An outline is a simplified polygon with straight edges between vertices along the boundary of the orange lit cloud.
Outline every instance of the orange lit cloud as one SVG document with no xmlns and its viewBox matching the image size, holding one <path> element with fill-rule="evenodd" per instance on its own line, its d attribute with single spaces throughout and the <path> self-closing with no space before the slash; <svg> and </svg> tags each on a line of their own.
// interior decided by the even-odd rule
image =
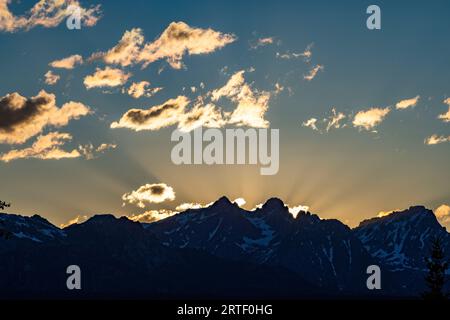
<svg viewBox="0 0 450 320">
<path fill-rule="evenodd" d="M 60 76 L 55 74 L 51 71 L 49 71 L 44 75 L 45 79 L 45 83 L 49 85 L 54 85 L 59 81 L 60 77 Z"/>
<path fill-rule="evenodd" d="M 87 27 L 90 27 L 95 25 L 99 19 L 100 13 L 100 5 L 92 6 L 86 9 L 81 6 L 78 1 L 74 0 L 70 1 L 54 0 L 39 0 L 28 12 L 23 15 L 17 16 L 12 13 L 9 8 L 10 0 L 0 0 L 0 31 L 7 32 L 15 32 L 23 30 L 29 30 L 35 27 L 40 26 L 47 28 L 55 27 L 67 19 L 72 13 L 69 6 L 72 5 L 72 8 L 78 7 L 82 24 Z"/>
<path fill-rule="evenodd" d="M 83 60 L 82 56 L 78 55 L 74 55 L 67 57 L 60 60 L 56 60 L 50 63 L 49 65 L 54 68 L 67 69 L 72 69 L 78 64 L 82 64 Z"/>
<path fill-rule="evenodd" d="M 122 196 L 122 200 L 126 203 L 130 204 L 134 204 L 141 208 L 145 208 L 147 204 L 156 203 L 161 203 L 165 201 L 173 201 L 175 198 L 175 193 L 173 188 L 163 183 L 157 184 L 148 184 L 144 185 L 133 191 Z"/>
<path fill-rule="evenodd" d="M 67 125 L 70 120 L 77 119 L 90 113 L 90 108 L 81 103 L 72 101 L 64 104 L 61 108 L 57 108 L 55 95 L 46 92 L 42 89 L 37 96 L 30 98 L 26 98 L 17 93 L 12 93 L 0 98 L 0 143 L 19 144 L 26 142 L 30 138 L 40 133 L 47 126 L 61 127 Z"/>
<path fill-rule="evenodd" d="M 183 22 L 172 22 L 157 40 L 153 42 L 146 44 L 136 59 L 143 63 L 144 67 L 158 60 L 165 59 L 173 69 L 179 69 L 183 67 L 182 59 L 185 54 L 193 55 L 206 54 L 211 53 L 235 41 L 236 37 L 231 34 L 226 34 L 210 29 L 193 28 Z"/>
<path fill-rule="evenodd" d="M 66 133 L 53 132 L 46 135 L 40 135 L 30 148 L 12 150 L 4 154 L 0 155 L 0 161 L 7 162 L 19 159 L 34 158 L 46 160 L 51 159 L 77 158 L 81 156 L 79 152 L 75 149 L 71 151 L 62 150 L 60 147 L 64 145 L 66 141 L 70 141 L 73 137 L 71 135 Z"/>
<path fill-rule="evenodd" d="M 126 73 L 120 69 L 111 68 L 107 67 L 103 70 L 98 68 L 94 74 L 86 76 L 84 80 L 84 84 L 88 90 L 95 87 L 114 87 L 122 85 L 126 83 L 131 76 L 131 73 Z"/>
<path fill-rule="evenodd" d="M 363 128 L 367 130 L 371 130 L 382 122 L 387 114 L 390 112 L 390 108 L 389 107 L 385 108 L 372 108 L 368 110 L 364 111 L 359 111 L 355 116 L 352 124 L 356 127 Z"/>
<path fill-rule="evenodd" d="M 396 109 L 405 109 L 410 108 L 416 106 L 420 98 L 420 96 L 416 96 L 416 97 L 408 99 L 403 100 L 397 103 L 396 105 Z"/>
</svg>

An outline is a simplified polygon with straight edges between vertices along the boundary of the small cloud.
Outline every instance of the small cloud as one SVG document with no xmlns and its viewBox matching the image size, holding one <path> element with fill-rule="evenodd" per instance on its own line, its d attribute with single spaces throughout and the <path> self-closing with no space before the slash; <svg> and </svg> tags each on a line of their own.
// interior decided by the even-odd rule
<svg viewBox="0 0 450 320">
<path fill-rule="evenodd" d="M 69 220 L 68 222 L 64 224 L 60 224 L 60 228 L 65 228 L 71 225 L 78 224 L 85 222 L 88 218 L 88 216 L 84 215 L 79 215 L 73 219 Z"/>
<path fill-rule="evenodd" d="M 73 55 L 66 58 L 64 58 L 60 60 L 56 60 L 50 63 L 49 65 L 54 68 L 69 69 L 69 70 L 74 68 L 77 64 L 82 64 L 83 60 L 82 56 L 78 55 Z"/>
<path fill-rule="evenodd" d="M 310 81 L 314 79 L 318 73 L 320 71 L 324 70 L 324 66 L 322 65 L 317 65 L 313 67 L 307 75 L 304 75 L 304 79 L 308 81 Z"/>
<path fill-rule="evenodd" d="M 328 119 L 328 123 L 326 129 L 327 132 L 332 128 L 338 129 L 341 128 L 341 121 L 347 117 L 342 113 L 341 112 L 337 113 L 335 108 L 332 108 L 332 116 Z"/>
<path fill-rule="evenodd" d="M 417 104 L 420 98 L 419 94 L 418 96 L 414 97 L 415 98 L 406 99 L 401 101 L 396 104 L 396 109 L 406 109 L 411 107 L 415 107 Z"/>
<path fill-rule="evenodd" d="M 445 113 L 438 116 L 438 119 L 443 120 L 445 122 L 450 122 L 450 98 L 447 98 L 447 99 L 443 101 L 443 102 L 449 106 L 448 111 Z"/>
<path fill-rule="evenodd" d="M 33 158 L 45 160 L 51 159 L 56 160 L 68 158 L 77 158 L 82 155 L 75 149 L 71 151 L 65 151 L 60 148 L 66 143 L 64 142 L 72 140 L 72 135 L 65 133 L 53 132 L 46 135 L 42 135 L 38 137 L 31 147 L 22 149 L 15 149 L 0 155 L 0 161 L 7 162 L 19 159 Z"/>
<path fill-rule="evenodd" d="M 299 53 L 294 53 L 296 52 L 290 53 L 291 52 L 281 53 L 277 52 L 276 55 L 277 58 L 287 60 L 294 59 L 303 58 L 305 62 L 309 63 L 311 61 L 312 55 L 312 49 L 314 45 L 312 42 L 311 44 L 309 44 L 303 52 Z"/>
<path fill-rule="evenodd" d="M 84 84 L 88 90 L 95 87 L 114 87 L 122 85 L 126 83 L 131 76 L 131 73 L 126 73 L 120 69 L 111 68 L 107 66 L 104 70 L 97 68 L 95 73 L 91 75 L 86 76 L 84 80 Z"/>
<path fill-rule="evenodd" d="M 281 84 L 277 82 L 276 84 L 275 82 L 275 88 L 274 93 L 275 95 L 279 95 L 280 93 L 284 91 L 285 87 L 281 85 Z"/>
<path fill-rule="evenodd" d="M 396 210 L 386 211 L 380 211 L 377 215 L 378 218 L 380 218 L 391 215 L 393 213 L 401 211 L 400 209 L 394 209 Z"/>
<path fill-rule="evenodd" d="M 290 207 L 288 206 L 289 213 L 290 212 L 293 216 L 295 219 L 299 213 L 302 212 L 308 212 L 310 208 L 309 206 L 299 205 L 298 206 Z"/>
<path fill-rule="evenodd" d="M 442 224 L 447 226 L 448 228 L 450 225 L 450 206 L 446 204 L 444 204 L 435 209 L 435 213 L 436 217 L 441 223 Z"/>
<path fill-rule="evenodd" d="M 311 130 L 319 131 L 319 128 L 318 130 L 316 123 L 317 125 L 317 119 L 315 118 L 311 118 L 306 121 L 302 123 L 302 126 L 307 127 L 313 129 Z"/>
<path fill-rule="evenodd" d="M 122 199 L 124 203 L 134 204 L 141 208 L 145 208 L 147 204 L 156 203 L 161 203 L 165 201 L 173 201 L 175 198 L 175 193 L 172 187 L 169 186 L 164 183 L 159 183 L 157 184 L 146 184 L 131 192 L 123 195 Z"/>
<path fill-rule="evenodd" d="M 425 139 L 424 143 L 427 145 L 435 145 L 447 142 L 450 142 L 450 136 L 439 136 L 435 134 L 433 134 L 433 135 Z"/>
<path fill-rule="evenodd" d="M 241 197 L 236 199 L 232 202 L 238 205 L 239 207 L 243 207 L 246 203 L 246 200 L 243 198 Z"/>
<path fill-rule="evenodd" d="M 99 155 L 104 153 L 109 150 L 111 150 L 117 148 L 116 144 L 103 143 L 101 144 L 97 147 L 95 147 L 90 143 L 91 144 L 81 145 L 78 147 L 79 151 L 85 158 L 85 159 L 90 160 L 96 159 Z"/>
<path fill-rule="evenodd" d="M 140 98 L 144 96 L 147 97 L 151 97 L 163 89 L 162 87 L 151 88 L 147 88 L 151 85 L 149 81 L 143 81 L 139 82 L 135 82 L 131 84 L 127 92 L 130 96 L 136 99 Z"/>
<path fill-rule="evenodd" d="M 382 122 L 387 114 L 391 111 L 389 107 L 385 108 L 377 108 L 375 107 L 365 111 L 359 111 L 355 116 L 353 122 L 354 127 L 364 128 L 362 129 L 370 130 L 374 128 Z"/>
<path fill-rule="evenodd" d="M 256 42 L 251 45 L 251 49 L 255 50 L 261 47 L 262 47 L 273 44 L 275 40 L 273 37 L 265 37 L 263 38 L 259 38 Z"/>
<path fill-rule="evenodd" d="M 51 71 L 49 71 L 44 75 L 45 79 L 45 83 L 49 85 L 54 85 L 60 80 L 60 76 L 55 74 Z"/>
</svg>

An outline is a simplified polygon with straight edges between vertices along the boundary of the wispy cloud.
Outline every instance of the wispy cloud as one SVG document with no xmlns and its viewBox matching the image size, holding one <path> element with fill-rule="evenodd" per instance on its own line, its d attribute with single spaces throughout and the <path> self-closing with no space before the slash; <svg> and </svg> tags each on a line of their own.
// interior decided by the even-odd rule
<svg viewBox="0 0 450 320">
<path fill-rule="evenodd" d="M 258 49 L 258 48 L 274 44 L 275 40 L 274 37 L 263 37 L 265 38 L 260 38 L 255 41 L 251 44 L 250 48 L 254 50 Z"/>
<path fill-rule="evenodd" d="M 46 160 L 51 159 L 56 159 L 54 160 L 69 158 L 77 158 L 82 155 L 75 149 L 70 151 L 66 151 L 60 148 L 67 142 L 71 140 L 72 136 L 67 133 L 52 132 L 46 135 L 40 135 L 31 147 L 22 149 L 15 149 L 1 155 L 0 156 L 0 161 L 7 162 L 19 159 L 34 158 Z"/>
<path fill-rule="evenodd" d="M 7 32 L 15 32 L 24 30 L 26 31 L 38 26 L 49 28 L 56 27 L 73 13 L 70 9 L 70 7 L 79 9 L 80 16 L 82 24 L 87 27 L 95 26 L 100 17 L 100 5 L 83 8 L 77 0 L 68 1 L 56 0 L 40 0 L 27 12 L 23 15 L 17 16 L 13 14 L 9 8 L 10 0 L 0 0 L 0 31 Z"/>
<path fill-rule="evenodd" d="M 319 121 L 315 118 L 311 118 L 302 123 L 302 126 L 310 128 L 316 131 L 320 131 L 319 130 L 317 126 L 317 121 Z"/>
<path fill-rule="evenodd" d="M 56 74 L 55 75 L 52 71 L 48 71 L 44 76 L 45 80 L 44 80 L 46 84 L 50 85 L 54 85 L 60 80 L 60 76 Z"/>
<path fill-rule="evenodd" d="M 336 108 L 332 108 L 332 114 L 327 120 L 327 125 L 326 129 L 327 133 L 330 129 L 334 128 L 338 129 L 342 127 L 340 126 L 346 126 L 341 124 L 341 121 L 345 119 L 346 117 L 344 113 L 340 112 L 336 112 Z"/>
<path fill-rule="evenodd" d="M 130 86 L 127 91 L 128 95 L 136 99 L 143 97 L 151 97 L 163 89 L 162 87 L 149 88 L 150 84 L 150 82 L 146 81 L 142 81 L 138 82 L 133 82 Z"/>
<path fill-rule="evenodd" d="M 445 113 L 438 116 L 440 117 L 437 117 L 445 122 L 450 122 L 450 98 L 448 98 L 443 101 L 443 102 L 448 105 L 448 111 Z"/>
<path fill-rule="evenodd" d="M 310 81 L 314 79 L 317 75 L 319 71 L 323 71 L 324 70 L 324 66 L 322 65 L 316 65 L 310 70 L 308 74 L 304 75 L 304 79 L 308 81 Z"/>
<path fill-rule="evenodd" d="M 433 135 L 425 139 L 424 143 L 427 145 L 435 145 L 447 142 L 450 142 L 450 136 L 439 136 L 435 134 L 433 134 Z"/>
<path fill-rule="evenodd" d="M 276 55 L 277 58 L 286 60 L 302 58 L 306 62 L 310 62 L 312 57 L 312 49 L 314 45 L 313 43 L 310 43 L 303 52 L 298 53 L 294 52 L 288 52 L 290 51 L 283 53 L 277 52 Z"/>
<path fill-rule="evenodd" d="M 64 104 L 61 108 L 57 108 L 55 95 L 42 90 L 37 96 L 30 98 L 26 98 L 17 93 L 12 93 L 0 98 L 0 143 L 19 144 L 23 143 L 32 137 L 40 133 L 46 126 L 61 127 L 67 125 L 70 120 L 77 119 L 90 113 L 90 108 L 81 103 L 72 101 Z"/>
<path fill-rule="evenodd" d="M 368 110 L 363 111 L 359 111 L 354 117 L 353 122 L 354 127 L 362 128 L 367 130 L 371 130 L 382 122 L 386 116 L 390 111 L 390 107 L 382 108 L 377 108 L 375 107 Z"/>
<path fill-rule="evenodd" d="M 419 94 L 418 96 L 417 96 L 413 98 L 403 100 L 397 103 L 396 104 L 396 109 L 405 109 L 409 108 L 414 107 L 416 106 L 420 98 Z"/>
<path fill-rule="evenodd" d="M 122 197 L 124 203 L 134 204 L 141 208 L 145 208 L 147 204 L 157 203 L 161 203 L 167 201 L 173 201 L 175 198 L 175 193 L 172 187 L 169 186 L 164 183 L 159 183 L 157 184 L 148 184 L 144 185 L 133 191 L 129 193 L 125 193 Z"/>
<path fill-rule="evenodd" d="M 78 148 L 79 152 L 83 155 L 85 159 L 90 160 L 96 159 L 99 155 L 104 153 L 109 150 L 116 149 L 117 145 L 116 144 L 108 143 L 103 143 L 96 147 L 90 143 L 85 145 L 80 145 Z"/>
</svg>

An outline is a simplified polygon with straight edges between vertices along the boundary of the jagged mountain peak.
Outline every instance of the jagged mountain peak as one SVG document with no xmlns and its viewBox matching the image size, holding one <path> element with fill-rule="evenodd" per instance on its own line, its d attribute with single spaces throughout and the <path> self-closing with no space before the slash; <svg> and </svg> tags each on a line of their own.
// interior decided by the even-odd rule
<svg viewBox="0 0 450 320">
<path fill-rule="evenodd" d="M 222 196 L 216 201 L 212 204 L 212 207 L 217 208 L 224 208 L 233 206 L 237 206 L 232 202 L 230 201 L 228 197 L 224 196 Z"/>
<path fill-rule="evenodd" d="M 394 211 L 389 214 L 384 216 L 371 218 L 363 221 L 359 224 L 358 228 L 368 226 L 374 223 L 379 224 L 387 224 L 405 221 L 410 220 L 421 220 L 419 221 L 425 220 L 429 223 L 434 223 L 439 224 L 432 210 L 428 209 L 425 206 L 420 205 L 416 206 L 412 206 L 405 210 L 399 211 Z"/>
<path fill-rule="evenodd" d="M 262 209 L 269 210 L 282 209 L 286 207 L 284 203 L 281 199 L 274 197 L 267 200 L 262 207 Z"/>
</svg>

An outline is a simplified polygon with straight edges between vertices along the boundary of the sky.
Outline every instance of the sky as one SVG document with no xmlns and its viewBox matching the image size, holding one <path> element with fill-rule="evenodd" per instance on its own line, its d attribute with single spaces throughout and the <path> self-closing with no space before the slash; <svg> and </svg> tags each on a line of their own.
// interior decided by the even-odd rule
<svg viewBox="0 0 450 320">
<path fill-rule="evenodd" d="M 82 220 L 95 214 L 108 213 L 145 220 L 168 216 L 184 208 L 204 206 L 224 195 L 250 210 L 271 197 L 278 197 L 291 207 L 302 206 L 324 218 L 336 218 L 351 226 L 377 215 L 415 205 L 423 205 L 436 211 L 442 223 L 450 226 L 449 158 L 450 154 L 450 26 L 448 1 L 251 1 L 50 1 L 0 0 L 0 199 L 13 203 L 9 211 L 26 215 L 39 214 L 58 225 Z M 222 128 L 257 128 L 280 129 L 280 165 L 277 175 L 263 176 L 256 165 L 175 165 L 171 160 L 171 135 L 177 128 L 188 132 L 196 125 Z M 368 30 L 366 7 L 376 3 L 381 9 L 381 30 Z M 69 4 L 80 6 L 81 29 L 69 29 L 66 24 Z"/>
</svg>

